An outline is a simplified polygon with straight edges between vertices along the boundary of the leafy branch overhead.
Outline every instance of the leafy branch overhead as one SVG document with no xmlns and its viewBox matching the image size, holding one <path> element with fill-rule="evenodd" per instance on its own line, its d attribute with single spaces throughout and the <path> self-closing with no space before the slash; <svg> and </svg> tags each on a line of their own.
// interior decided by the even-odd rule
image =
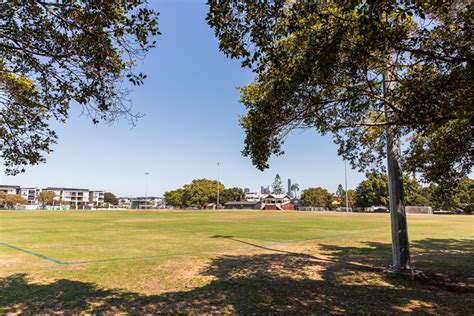
<svg viewBox="0 0 474 316">
<path fill-rule="evenodd" d="M 132 72 L 134 67 L 155 45 L 154 37 L 160 34 L 158 28 L 158 13 L 146 7 L 146 0 L 88 0 L 24 1 L 1 1 L 0 9 L 0 147 L 7 173 L 15 174 L 23 170 L 24 165 L 44 162 L 44 153 L 49 153 L 57 138 L 50 126 L 51 120 L 65 121 L 72 106 L 81 105 L 83 113 L 89 116 L 95 124 L 102 121 L 111 123 L 122 116 L 132 122 L 140 115 L 133 112 L 127 97 L 128 91 L 124 85 L 126 79 L 135 85 L 141 85 L 146 75 Z"/>
<path fill-rule="evenodd" d="M 288 133 L 299 128 L 312 128 L 323 134 L 332 134 L 340 154 L 359 170 L 371 170 L 381 168 L 385 152 L 384 126 L 396 126 L 406 146 L 403 154 L 405 167 L 409 171 L 420 174 L 427 181 L 449 184 L 470 172 L 473 164 L 469 154 L 472 143 L 470 128 L 473 117 L 473 93 L 472 15 L 474 4 L 470 1 L 397 1 L 393 0 L 337 1 L 287 1 L 283 0 L 265 1 L 209 0 L 208 24 L 214 28 L 221 49 L 228 57 L 241 59 L 243 67 L 250 67 L 256 74 L 255 81 L 241 89 L 241 101 L 249 110 L 240 122 L 247 135 L 243 154 L 251 157 L 254 164 L 261 170 L 268 168 L 269 156 L 283 154 L 282 145 Z M 386 108 L 395 113 L 387 120 L 383 115 Z M 390 85 L 390 90 L 383 95 L 384 86 Z"/>
</svg>

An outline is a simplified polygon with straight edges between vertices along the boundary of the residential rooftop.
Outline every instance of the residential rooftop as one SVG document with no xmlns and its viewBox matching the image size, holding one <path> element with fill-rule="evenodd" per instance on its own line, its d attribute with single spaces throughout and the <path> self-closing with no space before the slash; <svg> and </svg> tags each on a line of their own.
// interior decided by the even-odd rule
<svg viewBox="0 0 474 316">
<path fill-rule="evenodd" d="M 54 190 L 71 191 L 88 191 L 86 192 L 90 191 L 89 189 L 75 188 L 58 187 L 57 187 L 48 187 L 43 190 Z"/>
</svg>

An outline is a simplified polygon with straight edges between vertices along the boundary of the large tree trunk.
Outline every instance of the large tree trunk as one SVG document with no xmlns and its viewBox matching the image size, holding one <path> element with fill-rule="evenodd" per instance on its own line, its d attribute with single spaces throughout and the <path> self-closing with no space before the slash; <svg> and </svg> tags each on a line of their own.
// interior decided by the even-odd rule
<svg viewBox="0 0 474 316">
<path fill-rule="evenodd" d="M 392 252 L 393 260 L 390 272 L 399 273 L 411 269 L 410 264 L 410 256 L 406 214 L 404 202 L 404 193 L 401 163 L 400 135 L 397 126 L 388 125 L 386 128 L 387 158 L 388 183 L 389 191 L 389 204 L 391 220 L 392 242 Z M 391 77 L 390 66 L 388 65 L 383 77 L 384 77 L 383 93 L 385 98 L 389 94 L 391 83 Z M 385 104 L 385 118 L 387 122 L 393 121 L 395 117 L 396 113 Z"/>
<path fill-rule="evenodd" d="M 389 195 L 390 200 L 389 203 L 391 219 L 392 241 L 392 249 L 393 261 L 391 269 L 394 272 L 400 272 L 404 270 L 410 269 L 410 257 L 408 236 L 406 215 L 404 201 L 404 192 L 402 174 L 400 163 L 400 153 L 401 155 L 399 135 L 396 128 L 392 126 L 387 128 L 387 165 L 388 173 Z"/>
</svg>

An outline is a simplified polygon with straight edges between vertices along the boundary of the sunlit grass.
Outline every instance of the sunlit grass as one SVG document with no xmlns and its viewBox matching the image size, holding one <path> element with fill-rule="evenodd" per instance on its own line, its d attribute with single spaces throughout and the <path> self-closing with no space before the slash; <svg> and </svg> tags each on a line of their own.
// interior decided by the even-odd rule
<svg viewBox="0 0 474 316">
<path fill-rule="evenodd" d="M 390 263 L 390 226 L 388 214 L 313 213 L 305 212 L 213 211 L 153 212 L 119 211 L 75 211 L 49 212 L 1 211 L 0 217 L 0 258 L 0 277 L 7 278 L 21 273 L 30 282 L 47 284 L 56 280 L 67 280 L 92 284 L 100 289 L 115 289 L 148 295 L 202 288 L 211 285 L 220 276 L 202 272 L 217 261 L 230 256 L 257 257 L 266 254 L 281 254 L 313 256 L 334 262 L 362 262 L 381 269 Z M 427 271 L 468 278 L 473 272 L 472 259 L 474 227 L 474 216 L 438 216 L 414 215 L 408 217 L 414 265 Z M 333 272 L 330 276 L 347 285 L 368 285 L 386 286 L 387 280 L 381 278 L 379 271 L 367 273 L 343 269 Z M 332 271 L 328 265 L 301 267 L 312 273 L 296 277 L 318 280 L 324 279 L 324 273 Z M 274 268 L 276 273 L 282 267 L 275 263 Z M 450 254 L 440 259 L 437 254 Z M 238 267 L 233 267 L 231 271 L 239 271 Z"/>
</svg>

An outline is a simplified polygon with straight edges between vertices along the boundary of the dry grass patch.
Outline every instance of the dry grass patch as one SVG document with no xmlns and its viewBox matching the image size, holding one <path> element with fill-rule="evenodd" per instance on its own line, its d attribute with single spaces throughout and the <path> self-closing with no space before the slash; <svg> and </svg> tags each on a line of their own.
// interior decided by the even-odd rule
<svg viewBox="0 0 474 316">
<path fill-rule="evenodd" d="M 387 314 L 408 312 L 446 314 L 468 314 L 474 310 L 474 270 L 472 230 L 474 217 L 460 216 L 424 216 L 408 217 L 414 264 L 425 271 L 427 278 L 419 280 L 395 278 L 383 273 L 391 257 L 389 218 L 386 214 L 344 214 L 297 212 L 187 211 L 183 212 L 0 212 L 0 241 L 69 262 L 84 262 L 80 264 L 58 264 L 9 248 L 0 248 L 0 313 L 47 314 L 114 314 L 127 312 L 133 314 L 175 313 L 196 314 L 280 314 L 376 313 Z"/>
</svg>

